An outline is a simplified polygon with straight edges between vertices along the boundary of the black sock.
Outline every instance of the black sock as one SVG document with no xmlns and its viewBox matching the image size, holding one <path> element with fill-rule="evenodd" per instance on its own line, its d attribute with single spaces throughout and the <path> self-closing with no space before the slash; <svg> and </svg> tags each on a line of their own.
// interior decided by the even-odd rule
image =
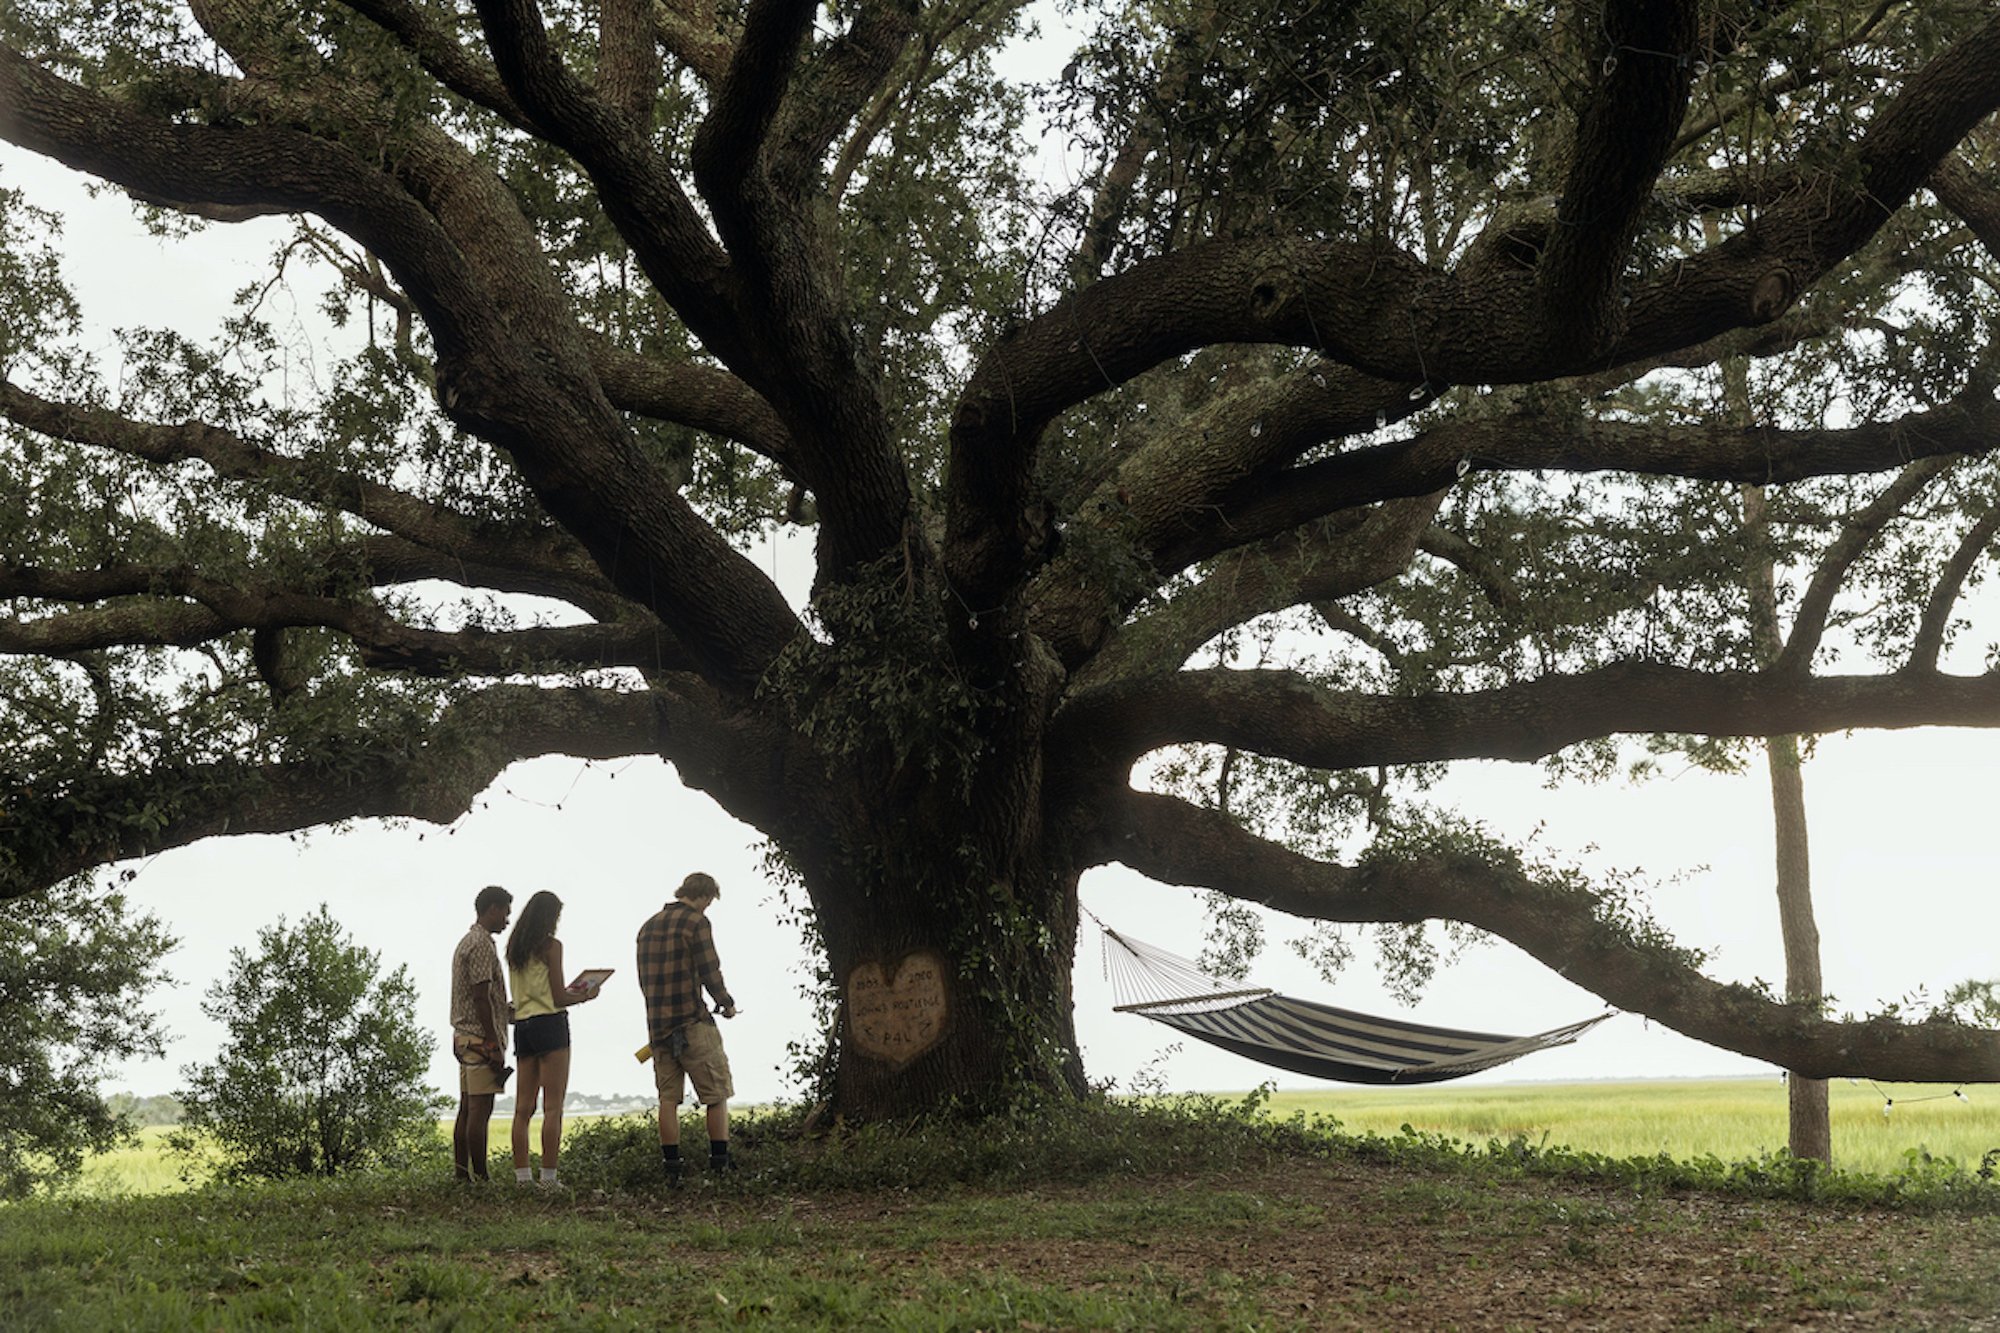
<svg viewBox="0 0 2000 1333">
<path fill-rule="evenodd" d="M 680 1149 L 678 1144 L 662 1144 L 659 1149 L 663 1162 L 676 1162 L 680 1160 Z"/>
<path fill-rule="evenodd" d="M 710 1154 L 712 1159 L 729 1157 L 729 1141 L 725 1139 L 710 1139 Z"/>
</svg>

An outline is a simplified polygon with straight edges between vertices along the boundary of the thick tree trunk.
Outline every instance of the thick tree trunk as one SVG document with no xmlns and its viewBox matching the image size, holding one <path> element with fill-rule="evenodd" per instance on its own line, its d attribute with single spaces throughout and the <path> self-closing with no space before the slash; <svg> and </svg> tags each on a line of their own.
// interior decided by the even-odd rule
<svg viewBox="0 0 2000 1333">
<path fill-rule="evenodd" d="M 931 1113 L 989 1114 L 1037 1097 L 1075 1098 L 1086 1088 L 1074 1031 L 1071 979 L 1077 917 L 1074 873 L 1057 873 L 1005 886 L 968 878 L 957 860 L 957 841 L 941 830 L 889 858 L 898 871 L 893 892 L 850 876 L 810 881 L 839 1007 L 829 1101 L 834 1112 L 856 1119 L 900 1118 Z"/>
</svg>

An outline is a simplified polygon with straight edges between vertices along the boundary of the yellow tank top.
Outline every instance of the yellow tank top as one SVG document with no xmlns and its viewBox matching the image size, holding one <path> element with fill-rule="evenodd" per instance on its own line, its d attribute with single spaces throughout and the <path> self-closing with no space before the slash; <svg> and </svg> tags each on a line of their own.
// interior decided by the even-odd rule
<svg viewBox="0 0 2000 1333">
<path fill-rule="evenodd" d="M 510 989 L 514 999 L 514 1019 L 518 1021 L 536 1016 L 560 1012 L 555 1002 L 546 963 L 539 957 L 531 959 L 526 968 L 516 968 L 510 965 Z"/>
</svg>

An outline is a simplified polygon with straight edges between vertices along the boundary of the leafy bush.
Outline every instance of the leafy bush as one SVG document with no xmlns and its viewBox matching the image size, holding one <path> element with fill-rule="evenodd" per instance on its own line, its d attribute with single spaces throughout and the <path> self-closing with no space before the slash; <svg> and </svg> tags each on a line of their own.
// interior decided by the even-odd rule
<svg viewBox="0 0 2000 1333">
<path fill-rule="evenodd" d="M 416 992 L 404 966 L 382 978 L 377 953 L 353 944 L 324 905 L 290 930 L 283 920 L 259 933 L 259 952 L 234 951 L 229 975 L 209 990 L 203 1011 L 226 1026 L 230 1037 L 214 1063 L 184 1067 L 182 1127 L 168 1138 L 173 1150 L 189 1157 L 211 1156 L 225 1180 L 331 1175 L 362 1165 L 402 1163 L 436 1145 L 436 1115 L 450 1103 L 423 1080 L 430 1060 L 430 1037 L 414 1018 Z"/>
<path fill-rule="evenodd" d="M 130 912 L 122 893 L 93 894 L 87 881 L 79 879 L 43 893 L 0 903 L 0 1199 L 17 1198 L 76 1176 L 86 1155 L 108 1150 L 131 1138 L 129 1119 L 100 1095 L 99 1084 L 109 1062 L 162 1051 L 156 1017 L 140 1007 L 145 994 L 166 979 L 159 962 L 177 943 L 151 914 Z"/>
</svg>

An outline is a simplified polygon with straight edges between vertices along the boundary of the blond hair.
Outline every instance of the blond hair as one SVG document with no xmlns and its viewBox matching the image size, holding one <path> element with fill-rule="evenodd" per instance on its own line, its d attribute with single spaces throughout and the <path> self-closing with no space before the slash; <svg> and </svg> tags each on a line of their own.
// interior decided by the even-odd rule
<svg viewBox="0 0 2000 1333">
<path fill-rule="evenodd" d="M 720 887 L 711 875 L 701 872 L 696 872 L 687 876 L 676 892 L 676 899 L 692 904 L 707 903 L 720 897 Z"/>
</svg>

